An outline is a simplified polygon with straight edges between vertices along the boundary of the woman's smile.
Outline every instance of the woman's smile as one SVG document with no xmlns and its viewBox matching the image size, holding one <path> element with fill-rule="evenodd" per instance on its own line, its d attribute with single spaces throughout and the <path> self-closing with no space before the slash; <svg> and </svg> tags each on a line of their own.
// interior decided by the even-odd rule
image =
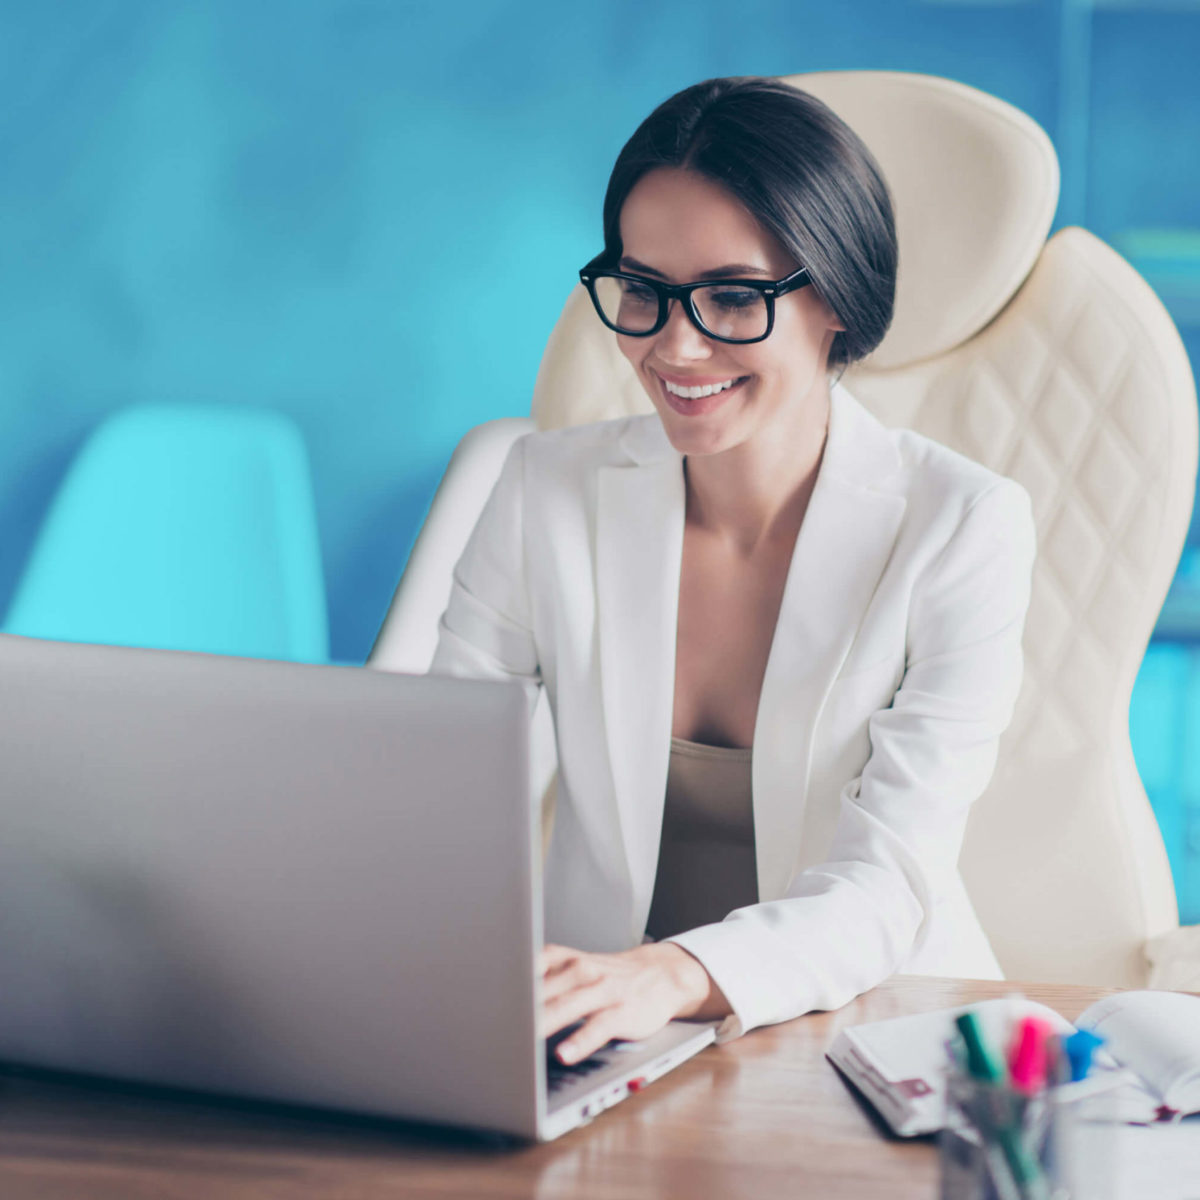
<svg viewBox="0 0 1200 1200">
<path fill-rule="evenodd" d="M 674 411 L 685 416 L 692 416 L 706 414 L 722 406 L 733 393 L 743 390 L 751 377 L 746 375 L 703 376 L 670 375 L 652 369 L 664 403 Z"/>
</svg>

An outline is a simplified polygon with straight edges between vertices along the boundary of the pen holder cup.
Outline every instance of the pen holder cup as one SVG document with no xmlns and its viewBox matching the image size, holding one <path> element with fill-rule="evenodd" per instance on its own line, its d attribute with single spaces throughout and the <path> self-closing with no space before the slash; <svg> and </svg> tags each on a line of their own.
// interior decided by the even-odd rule
<svg viewBox="0 0 1200 1200">
<path fill-rule="evenodd" d="M 945 1127 L 939 1137 L 941 1200 L 1112 1200 L 1112 1172 L 1104 1126 L 1109 1117 L 1102 1097 L 1086 1102 L 1069 1098 L 1071 1092 L 1053 1088 L 1027 1099 L 1004 1085 L 991 1084 L 952 1070 L 947 1077 Z"/>
</svg>

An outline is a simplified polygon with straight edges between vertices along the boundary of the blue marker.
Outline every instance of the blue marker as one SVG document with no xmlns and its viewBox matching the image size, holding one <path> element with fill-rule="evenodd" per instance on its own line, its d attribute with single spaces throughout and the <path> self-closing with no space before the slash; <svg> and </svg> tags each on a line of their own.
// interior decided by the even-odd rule
<svg viewBox="0 0 1200 1200">
<path fill-rule="evenodd" d="M 1079 1029 L 1077 1032 L 1065 1039 L 1064 1046 L 1071 1068 L 1071 1082 L 1077 1082 L 1086 1078 L 1090 1069 L 1094 1051 L 1105 1042 L 1103 1038 L 1086 1029 Z"/>
</svg>

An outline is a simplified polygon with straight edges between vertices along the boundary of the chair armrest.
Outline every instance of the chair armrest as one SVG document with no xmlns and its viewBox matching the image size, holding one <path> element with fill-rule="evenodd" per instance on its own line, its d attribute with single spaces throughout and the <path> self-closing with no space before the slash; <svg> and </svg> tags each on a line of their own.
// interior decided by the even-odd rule
<svg viewBox="0 0 1200 1200">
<path fill-rule="evenodd" d="M 1200 992 L 1200 925 L 1177 928 L 1147 941 L 1144 952 L 1151 967 L 1147 988 L 1156 989 Z"/>
<path fill-rule="evenodd" d="M 530 418 L 500 418 L 474 427 L 461 439 L 452 456 L 416 540 L 378 636 L 366 662 L 368 667 L 405 673 L 427 673 L 438 640 L 438 623 L 450 597 L 453 572 L 515 439 L 536 427 Z"/>
</svg>

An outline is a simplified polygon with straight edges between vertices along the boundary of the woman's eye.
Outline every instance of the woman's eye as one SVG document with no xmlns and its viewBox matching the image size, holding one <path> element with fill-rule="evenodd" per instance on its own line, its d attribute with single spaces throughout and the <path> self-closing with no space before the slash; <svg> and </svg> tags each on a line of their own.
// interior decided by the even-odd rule
<svg viewBox="0 0 1200 1200">
<path fill-rule="evenodd" d="M 623 299 L 629 302 L 643 304 L 657 304 L 657 298 L 653 289 L 642 284 L 627 280 L 622 280 Z"/>
<path fill-rule="evenodd" d="M 752 289 L 744 288 L 740 289 L 725 289 L 712 292 L 712 300 L 725 310 L 736 311 L 742 310 L 760 304 L 760 293 Z"/>
</svg>

